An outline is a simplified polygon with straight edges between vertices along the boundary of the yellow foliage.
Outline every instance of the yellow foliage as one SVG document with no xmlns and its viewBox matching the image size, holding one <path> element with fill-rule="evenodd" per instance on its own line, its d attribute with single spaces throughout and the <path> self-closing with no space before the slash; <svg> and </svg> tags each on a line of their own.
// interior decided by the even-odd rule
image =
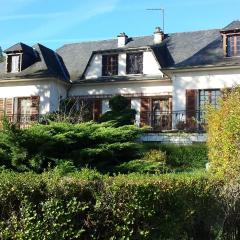
<svg viewBox="0 0 240 240">
<path fill-rule="evenodd" d="M 208 138 L 209 158 L 211 162 L 211 170 L 216 173 L 228 178 L 236 177 L 240 171 L 240 87 L 236 87 L 230 91 L 225 91 L 223 98 L 219 100 L 219 109 L 214 109 L 209 105 L 207 113 L 208 131 Z"/>
</svg>

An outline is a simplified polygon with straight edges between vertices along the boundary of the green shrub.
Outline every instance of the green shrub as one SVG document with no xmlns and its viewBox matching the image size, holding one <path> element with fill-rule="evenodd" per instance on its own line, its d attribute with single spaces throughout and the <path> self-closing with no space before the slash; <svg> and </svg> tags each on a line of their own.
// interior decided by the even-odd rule
<svg viewBox="0 0 240 240">
<path fill-rule="evenodd" d="M 154 149 L 159 150 L 166 153 L 167 160 L 166 163 L 171 169 L 181 171 L 193 169 L 205 168 L 205 165 L 208 161 L 208 153 L 207 146 L 204 144 L 182 145 L 168 144 L 146 144 L 145 147 L 147 151 Z"/>
<path fill-rule="evenodd" d="M 112 111 L 108 111 L 101 116 L 99 121 L 101 122 L 114 121 L 116 126 L 130 125 L 134 123 L 136 112 L 136 110 L 130 108 L 128 99 L 120 95 L 115 95 L 117 96 L 113 96 L 109 101 L 109 106 L 111 110 Z"/>
<path fill-rule="evenodd" d="M 1 165 L 19 171 L 34 170 L 32 171 L 41 172 L 45 169 L 56 166 L 58 162 L 66 159 L 72 162 L 75 167 L 82 167 L 86 165 L 95 166 L 104 162 L 114 164 L 121 162 L 128 161 L 135 158 L 139 155 L 140 144 L 136 143 L 140 130 L 133 126 L 124 126 L 116 128 L 112 126 L 112 123 L 107 123 L 97 124 L 92 122 L 88 123 L 72 124 L 64 122 L 60 123 L 51 122 L 49 125 L 35 125 L 27 129 L 17 129 L 12 126 L 7 126 L 0 134 L 2 137 L 0 140 L 0 161 Z"/>
<path fill-rule="evenodd" d="M 83 175 L 70 175 L 63 177 L 50 172 L 40 175 L 36 175 L 31 173 L 19 174 L 5 172 L 0 174 L 0 239 L 7 239 L 112 239 L 216 239 L 221 229 L 222 209 L 217 200 L 216 189 L 222 184 L 222 180 L 204 175 L 185 174 L 156 176 L 135 174 L 100 178 L 96 177 L 97 173 L 93 171 L 84 170 Z M 93 174 L 92 180 L 89 175 Z"/>
<path fill-rule="evenodd" d="M 219 100 L 219 109 L 208 108 L 207 120 L 208 124 L 208 138 L 209 158 L 211 162 L 211 168 L 214 172 L 222 175 L 229 176 L 229 178 L 235 177 L 239 175 L 240 167 L 240 163 L 239 159 L 240 153 L 240 103 L 239 105 L 240 97 L 240 88 L 238 87 L 229 92 L 226 92 L 224 99 Z"/>
</svg>

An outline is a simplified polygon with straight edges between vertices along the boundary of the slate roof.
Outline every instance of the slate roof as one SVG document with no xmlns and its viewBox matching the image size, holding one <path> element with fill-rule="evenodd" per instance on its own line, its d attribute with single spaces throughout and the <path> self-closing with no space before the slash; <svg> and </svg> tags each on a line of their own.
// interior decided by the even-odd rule
<svg viewBox="0 0 240 240">
<path fill-rule="evenodd" d="M 224 31 L 228 31 L 238 29 L 240 29 L 240 21 L 238 20 L 236 20 L 232 22 L 224 28 L 222 30 Z"/>
<path fill-rule="evenodd" d="M 226 27 L 222 29 L 217 29 L 198 31 L 173 33 L 171 34 L 165 35 L 165 40 L 159 45 L 154 45 L 153 36 L 148 36 L 132 38 L 126 45 L 125 47 L 119 50 L 134 48 L 145 47 L 151 47 L 160 64 L 163 69 L 170 69 L 185 68 L 198 67 L 221 66 L 230 66 L 240 64 L 240 58 L 226 58 L 223 52 L 221 30 L 233 30 L 240 27 L 240 21 L 237 20 L 232 22 Z M 69 72 L 71 80 L 75 81 L 84 79 L 83 74 L 94 52 L 99 52 L 109 50 L 117 50 L 117 39 L 113 39 L 109 40 L 66 44 L 57 50 L 58 54 L 62 57 L 66 67 Z"/>
<path fill-rule="evenodd" d="M 231 58 L 225 57 L 223 51 L 222 32 L 239 29 L 240 31 L 240 21 L 236 20 L 231 23 L 223 29 L 217 29 L 198 31 L 174 33 L 165 35 L 164 41 L 160 44 L 154 45 L 154 39 L 153 35 L 149 36 L 137 37 L 130 38 L 127 44 L 122 48 L 118 48 L 117 43 L 117 39 L 76 43 L 64 45 L 55 52 L 47 48 L 40 44 L 33 46 L 33 48 L 21 43 L 14 45 L 4 52 L 25 51 L 31 52 L 34 47 L 34 54 L 37 53 L 39 57 L 31 66 L 19 73 L 5 73 L 5 63 L 0 64 L 0 78 L 12 78 L 55 77 L 65 81 L 84 81 L 84 73 L 92 57 L 97 52 L 114 51 L 125 51 L 133 49 L 146 48 L 151 48 L 163 70 L 174 69 L 215 67 L 240 66 L 240 58 L 236 57 Z"/>
<path fill-rule="evenodd" d="M 66 70 L 61 57 L 52 50 L 40 44 L 37 44 L 32 47 L 26 45 L 22 43 L 19 43 L 4 51 L 8 53 L 18 51 L 23 51 L 31 52 L 34 56 L 33 64 L 28 67 L 20 72 L 16 73 L 7 73 L 5 68 L 6 62 L 0 63 L 0 79 L 19 79 L 23 78 L 26 79 L 52 77 L 68 82 L 69 80 L 69 76 L 67 70 Z"/>
<path fill-rule="evenodd" d="M 29 54 L 33 56 L 35 55 L 34 52 L 33 48 L 25 44 L 20 42 L 21 43 L 18 43 L 10 47 L 3 52 L 6 53 L 21 52 L 23 52 Z"/>
</svg>

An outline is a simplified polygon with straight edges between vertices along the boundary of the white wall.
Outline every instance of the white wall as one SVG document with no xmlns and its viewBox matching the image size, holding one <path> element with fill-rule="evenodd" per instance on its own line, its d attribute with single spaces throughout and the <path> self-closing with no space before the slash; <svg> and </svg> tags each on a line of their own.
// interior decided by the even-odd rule
<svg viewBox="0 0 240 240">
<path fill-rule="evenodd" d="M 143 54 L 143 74 L 148 75 L 158 75 L 162 76 L 164 74 L 159 70 L 160 66 L 155 57 L 152 51 L 145 51 Z M 97 78 L 102 76 L 102 55 L 100 54 L 95 54 L 92 59 L 89 66 L 86 71 L 85 76 L 86 79 L 90 79 Z M 118 62 L 118 75 L 121 76 L 125 76 L 126 74 L 126 53 L 119 53 Z"/>
<path fill-rule="evenodd" d="M 8 98 L 21 97 L 40 96 L 40 114 L 44 114 L 50 111 L 50 86 L 49 82 L 45 81 L 41 81 L 36 82 L 32 81 L 30 82 L 22 82 L 2 83 L 0 85 L 0 98 Z"/>
<path fill-rule="evenodd" d="M 218 89 L 229 88 L 235 85 L 240 85 L 240 69 L 238 70 L 228 69 L 230 70 L 222 70 L 195 72 L 181 73 L 177 74 L 172 77 L 173 85 L 173 110 L 176 111 L 181 110 L 185 110 L 186 106 L 186 89 Z"/>
<path fill-rule="evenodd" d="M 59 103 L 61 99 L 65 99 L 67 95 L 67 87 L 65 83 L 62 83 L 58 81 L 52 81 L 50 87 L 50 112 L 58 111 L 59 109 Z"/>
<path fill-rule="evenodd" d="M 159 70 L 160 66 L 156 59 L 151 51 L 147 52 L 144 52 L 143 55 L 143 74 L 150 75 L 156 75 L 160 74 L 161 76 L 163 75 L 161 71 Z"/>
<path fill-rule="evenodd" d="M 101 76 L 102 74 L 102 55 L 100 54 L 95 54 L 92 59 L 89 66 L 86 71 L 85 75 L 86 79 L 97 78 Z"/>
<path fill-rule="evenodd" d="M 11 82 L 5 83 L 1 82 L 0 87 L 0 98 L 8 98 L 21 97 L 40 96 L 40 114 L 45 114 L 51 111 L 54 111 L 58 109 L 58 103 L 57 99 L 59 99 L 60 95 L 64 97 L 66 97 L 66 86 L 61 83 L 57 83 L 52 81 L 42 80 L 38 81 L 34 81 L 28 80 L 29 81 L 21 82 Z"/>
<path fill-rule="evenodd" d="M 121 53 L 120 55 L 119 53 L 118 62 L 119 60 L 118 65 L 118 75 L 122 76 L 126 75 L 126 60 L 127 56 L 126 53 Z"/>
<path fill-rule="evenodd" d="M 110 95 L 121 94 L 126 94 L 143 93 L 143 94 L 151 96 L 156 95 L 165 95 L 170 93 L 171 95 L 172 91 L 172 83 L 169 81 L 158 81 L 152 82 L 148 81 L 150 82 L 134 82 L 116 83 L 118 82 L 113 83 L 95 84 L 90 85 L 85 84 L 75 85 L 71 88 L 69 92 L 69 96 L 78 96 L 95 95 L 112 94 Z"/>
</svg>

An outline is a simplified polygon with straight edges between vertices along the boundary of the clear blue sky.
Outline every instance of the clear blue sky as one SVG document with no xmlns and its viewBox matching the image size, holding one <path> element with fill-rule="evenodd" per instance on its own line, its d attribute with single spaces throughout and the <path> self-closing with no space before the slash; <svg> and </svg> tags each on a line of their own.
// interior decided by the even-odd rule
<svg viewBox="0 0 240 240">
<path fill-rule="evenodd" d="M 149 35 L 153 33 L 155 26 L 162 24 L 160 12 L 152 12 L 144 10 L 147 8 L 157 8 L 161 7 L 165 8 L 165 28 L 168 33 L 174 32 L 187 31 L 216 28 L 222 28 L 233 20 L 240 19 L 240 0 L 138 0 L 0 0 L 0 7 L 1 11 L 0 20 L 1 28 L 0 45 L 4 49 L 20 41 L 30 45 L 39 42 L 53 49 L 60 47 L 65 43 L 69 43 L 90 40 L 115 38 L 118 33 L 125 31 L 129 36 L 134 36 Z"/>
</svg>

